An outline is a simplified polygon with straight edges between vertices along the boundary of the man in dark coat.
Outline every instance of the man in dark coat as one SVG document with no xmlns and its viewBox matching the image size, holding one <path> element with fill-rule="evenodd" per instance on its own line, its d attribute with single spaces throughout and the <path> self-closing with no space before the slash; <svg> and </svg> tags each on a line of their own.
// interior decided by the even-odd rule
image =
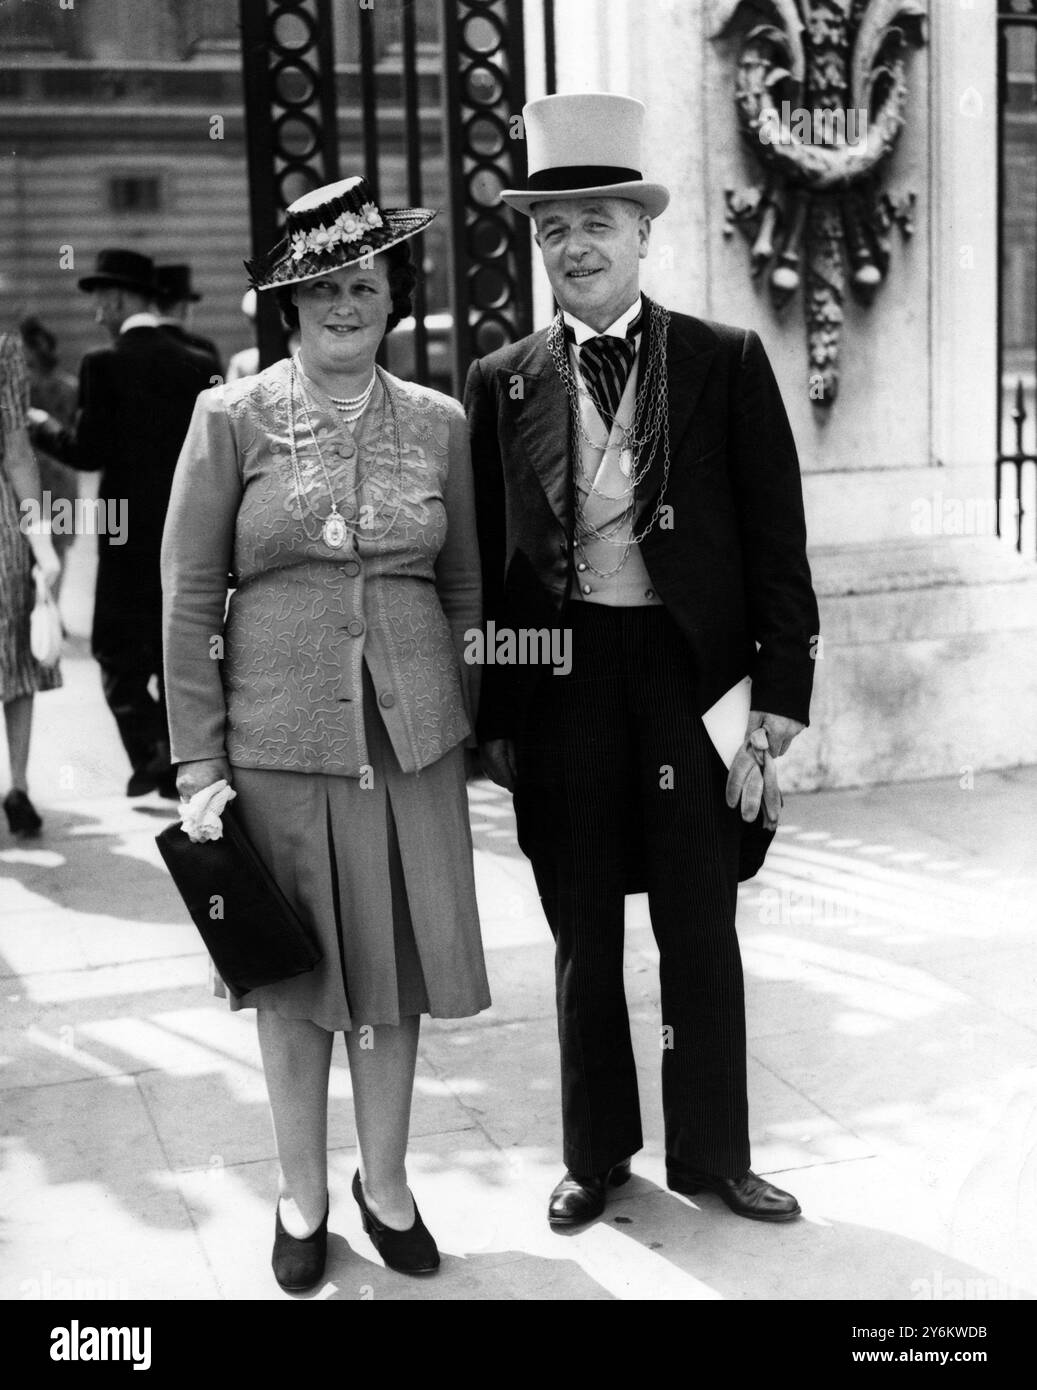
<svg viewBox="0 0 1037 1390">
<path fill-rule="evenodd" d="M 210 384 L 207 358 L 161 331 L 152 309 L 155 293 L 153 261 L 137 252 L 113 249 L 100 252 L 96 272 L 79 280 L 79 287 L 93 296 L 96 321 L 108 330 L 113 343 L 84 355 L 79 374 L 79 411 L 74 429 L 62 430 L 53 422 L 38 421 L 31 431 L 33 441 L 76 469 L 101 472 L 97 517 L 99 549 L 91 649 L 101 668 L 103 688 L 132 767 L 126 794 L 137 797 L 155 789 L 176 800 L 175 776 L 171 768 L 162 677 L 160 547 L 173 474 L 198 393 Z"/>
<path fill-rule="evenodd" d="M 207 360 L 211 377 L 224 378 L 222 360 L 218 349 L 212 340 L 193 331 L 190 326 L 193 307 L 203 297 L 193 288 L 191 268 L 186 262 L 158 266 L 155 273 L 157 314 L 159 327 L 178 341 L 192 348 Z M 210 385 L 219 384 L 211 380 Z"/>
<path fill-rule="evenodd" d="M 528 188 L 504 192 L 505 201 L 532 218 L 560 313 L 551 327 L 473 363 L 467 386 L 487 624 L 478 733 L 487 772 L 514 793 L 520 845 L 530 858 L 556 948 L 565 1174 L 550 1196 L 549 1221 L 574 1226 L 602 1212 L 608 1186 L 625 1182 L 643 1135 L 623 984 L 624 894 L 646 890 L 660 958 L 667 1183 L 682 1194 L 713 1190 L 739 1215 L 772 1222 L 797 1216 L 797 1200 L 750 1171 L 742 967 L 735 928 L 737 884 L 760 864 L 779 808 L 773 764 L 807 722 L 819 617 L 809 577 L 798 457 L 774 377 L 757 335 L 669 312 L 639 293 L 639 264 L 669 193 L 640 176 L 642 105 L 628 98 L 586 93 L 531 102 L 523 112 L 529 164 Z M 716 707 L 729 722 L 751 677 L 730 752 L 721 757 L 701 717 Z M 509 664 L 512 652 L 533 651 L 531 631 L 554 632 L 565 664 Z"/>
</svg>

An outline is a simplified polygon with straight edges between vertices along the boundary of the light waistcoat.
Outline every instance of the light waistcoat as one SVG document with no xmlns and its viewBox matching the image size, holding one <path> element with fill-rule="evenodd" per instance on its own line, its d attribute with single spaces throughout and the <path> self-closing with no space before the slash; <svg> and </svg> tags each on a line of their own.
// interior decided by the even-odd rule
<svg viewBox="0 0 1037 1390">
<path fill-rule="evenodd" d="M 634 418 L 638 380 L 638 361 L 632 366 L 616 415 L 616 424 L 606 438 L 605 427 L 579 372 L 578 343 L 569 347 L 570 361 L 579 391 L 582 432 L 576 485 L 582 500 L 582 510 L 589 523 L 611 535 L 611 525 L 627 503 L 630 480 L 622 474 L 620 465 L 622 432 L 617 426 L 630 427 Z M 571 597 L 611 606 L 650 606 L 662 604 L 655 592 L 638 545 L 631 545 L 621 569 L 604 579 L 595 570 L 607 575 L 617 567 L 633 531 L 630 518 L 611 540 L 589 539 L 577 545 Z M 581 324 L 573 323 L 579 341 Z M 586 491 L 592 482 L 596 492 Z"/>
</svg>

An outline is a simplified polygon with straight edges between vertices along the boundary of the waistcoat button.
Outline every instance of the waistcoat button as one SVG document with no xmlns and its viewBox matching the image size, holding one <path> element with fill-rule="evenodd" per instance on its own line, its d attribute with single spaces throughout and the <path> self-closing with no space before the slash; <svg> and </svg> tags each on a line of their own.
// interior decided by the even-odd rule
<svg viewBox="0 0 1037 1390">
<path fill-rule="evenodd" d="M 389 709 L 395 706 L 395 697 L 391 692 L 385 691 L 379 697 L 379 704 L 384 708 Z"/>
<path fill-rule="evenodd" d="M 347 633 L 354 638 L 362 635 L 365 629 L 363 621 L 359 619 L 352 619 L 346 628 Z"/>
<path fill-rule="evenodd" d="M 360 565 L 358 561 L 354 560 L 349 560 L 342 565 L 343 571 L 348 577 L 354 577 L 360 573 Z"/>
</svg>

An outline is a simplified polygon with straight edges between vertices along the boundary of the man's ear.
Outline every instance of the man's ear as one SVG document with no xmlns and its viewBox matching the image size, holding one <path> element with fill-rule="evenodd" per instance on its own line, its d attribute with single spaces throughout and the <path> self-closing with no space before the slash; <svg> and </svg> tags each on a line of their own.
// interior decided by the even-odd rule
<svg viewBox="0 0 1037 1390">
<path fill-rule="evenodd" d="M 639 258 L 643 259 L 647 258 L 649 246 L 652 225 L 650 216 L 644 215 L 639 220 Z"/>
</svg>

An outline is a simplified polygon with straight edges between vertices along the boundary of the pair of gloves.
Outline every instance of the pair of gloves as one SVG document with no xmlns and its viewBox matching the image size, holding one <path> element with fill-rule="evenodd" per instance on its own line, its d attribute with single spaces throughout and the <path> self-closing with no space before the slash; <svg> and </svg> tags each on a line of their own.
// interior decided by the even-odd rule
<svg viewBox="0 0 1037 1390">
<path fill-rule="evenodd" d="M 191 841 L 196 843 L 221 839 L 223 832 L 221 816 L 226 805 L 238 795 L 225 779 L 220 779 L 192 796 L 189 801 L 180 803 L 181 828 Z"/>
<path fill-rule="evenodd" d="M 762 727 L 753 730 L 733 760 L 726 785 L 726 800 L 729 807 L 734 808 L 740 805 L 743 820 L 750 823 L 756 820 L 762 804 L 764 829 L 776 830 L 782 805 L 782 798 L 777 776 L 775 759 L 770 752 L 767 732 Z"/>
</svg>

